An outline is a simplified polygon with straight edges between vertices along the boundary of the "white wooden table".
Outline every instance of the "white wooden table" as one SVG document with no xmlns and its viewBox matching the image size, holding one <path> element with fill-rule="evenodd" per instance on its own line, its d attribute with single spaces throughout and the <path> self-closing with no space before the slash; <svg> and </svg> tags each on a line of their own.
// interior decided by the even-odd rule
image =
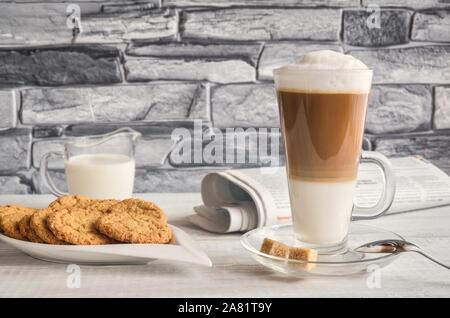
<svg viewBox="0 0 450 318">
<path fill-rule="evenodd" d="M 193 227 L 186 221 L 185 216 L 192 213 L 192 207 L 200 203 L 200 194 L 151 194 L 142 196 L 160 204 L 167 212 L 170 222 L 185 229 L 205 250 L 212 260 L 213 267 L 209 268 L 186 264 L 157 261 L 148 265 L 118 266 L 81 266 L 81 288 L 68 288 L 66 282 L 69 275 L 66 265 L 45 262 L 34 259 L 0 242 L 0 297 L 397 297 L 401 296 L 412 297 L 450 297 L 450 272 L 439 267 L 416 254 L 406 254 L 381 271 L 381 288 L 368 288 L 367 275 L 349 277 L 296 279 L 280 275 L 256 263 L 239 244 L 239 234 L 218 235 L 209 233 Z M 450 206 L 435 209 L 388 216 L 366 222 L 398 233 L 444 260 L 450 263 Z M 37 196 L 0 196 L 0 204 L 19 202 L 29 204 Z M 49 202 L 52 197 L 46 196 Z"/>
</svg>

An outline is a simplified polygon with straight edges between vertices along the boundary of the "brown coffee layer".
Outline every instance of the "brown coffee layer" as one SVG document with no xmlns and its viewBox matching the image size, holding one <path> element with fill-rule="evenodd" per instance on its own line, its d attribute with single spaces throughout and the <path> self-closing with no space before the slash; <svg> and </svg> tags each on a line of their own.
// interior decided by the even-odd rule
<svg viewBox="0 0 450 318">
<path fill-rule="evenodd" d="M 359 160 L 362 146 L 362 140 L 367 107 L 368 94 L 342 93 L 315 93 L 278 90 L 278 97 L 287 158 L 287 168 L 289 176 L 293 178 L 314 181 L 333 182 L 354 180 L 357 176 Z"/>
</svg>

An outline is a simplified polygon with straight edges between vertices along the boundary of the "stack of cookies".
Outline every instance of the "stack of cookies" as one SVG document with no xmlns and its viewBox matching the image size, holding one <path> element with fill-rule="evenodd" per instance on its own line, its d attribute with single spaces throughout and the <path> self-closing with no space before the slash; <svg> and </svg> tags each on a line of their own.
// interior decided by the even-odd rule
<svg viewBox="0 0 450 318">
<path fill-rule="evenodd" d="M 90 245 L 121 243 L 149 243 L 162 244 L 169 243 L 172 238 L 172 233 L 167 223 L 167 219 L 162 209 L 153 203 L 137 199 L 127 199 L 122 201 L 114 200 L 96 200 L 76 195 L 68 195 L 59 198 L 51 203 L 46 209 L 36 209 L 15 205 L 0 206 L 0 231 L 11 238 L 39 243 L 63 245 L 63 244 Z"/>
</svg>

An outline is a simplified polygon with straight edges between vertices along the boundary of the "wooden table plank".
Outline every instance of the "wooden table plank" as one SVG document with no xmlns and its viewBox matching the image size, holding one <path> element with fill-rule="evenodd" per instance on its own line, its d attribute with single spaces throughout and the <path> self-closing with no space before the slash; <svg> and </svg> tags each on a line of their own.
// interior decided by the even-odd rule
<svg viewBox="0 0 450 318">
<path fill-rule="evenodd" d="M 215 264 L 212 268 L 162 261 L 156 261 L 148 265 L 120 266 L 81 266 L 81 288 L 68 288 L 66 282 L 70 274 L 66 272 L 67 265 L 50 263 L 34 259 L 0 242 L 0 297 L 238 297 L 428 297 L 450 297 L 450 272 L 442 269 L 416 254 L 406 254 L 381 271 L 381 288 L 369 288 L 366 283 L 367 275 L 331 278 L 295 279 L 278 274 L 256 263 L 239 244 L 239 234 L 216 235 L 197 229 L 187 222 L 186 215 L 191 214 L 193 206 L 201 202 L 199 194 L 151 194 L 141 196 L 158 202 L 167 212 L 171 223 L 181 227 L 194 237 L 205 250 Z M 399 233 L 444 260 L 450 263 L 450 207 L 440 208 L 387 216 L 364 223 L 381 227 Z M 31 204 L 31 200 L 51 200 L 50 196 L 41 197 L 33 196 L 0 196 L 0 204 L 13 203 Z"/>
</svg>

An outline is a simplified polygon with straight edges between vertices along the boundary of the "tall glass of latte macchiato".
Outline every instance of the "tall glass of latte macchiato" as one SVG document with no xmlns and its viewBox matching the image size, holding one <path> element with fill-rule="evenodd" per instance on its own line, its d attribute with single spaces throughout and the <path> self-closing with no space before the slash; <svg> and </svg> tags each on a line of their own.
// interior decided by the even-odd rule
<svg viewBox="0 0 450 318">
<path fill-rule="evenodd" d="M 282 131 L 285 145 L 287 171 L 294 232 L 299 244 L 317 249 L 321 253 L 334 253 L 345 248 L 352 212 L 357 209 L 364 210 L 369 217 L 381 214 L 389 207 L 393 198 L 393 185 L 389 162 L 382 155 L 375 153 L 362 153 L 362 141 L 373 72 L 358 60 L 350 56 L 330 51 L 319 51 L 306 54 L 302 61 L 279 68 L 274 71 Z M 371 209 L 354 207 L 354 197 L 359 163 L 361 157 L 365 160 L 377 164 L 384 173 L 385 187 L 379 203 Z"/>
</svg>

